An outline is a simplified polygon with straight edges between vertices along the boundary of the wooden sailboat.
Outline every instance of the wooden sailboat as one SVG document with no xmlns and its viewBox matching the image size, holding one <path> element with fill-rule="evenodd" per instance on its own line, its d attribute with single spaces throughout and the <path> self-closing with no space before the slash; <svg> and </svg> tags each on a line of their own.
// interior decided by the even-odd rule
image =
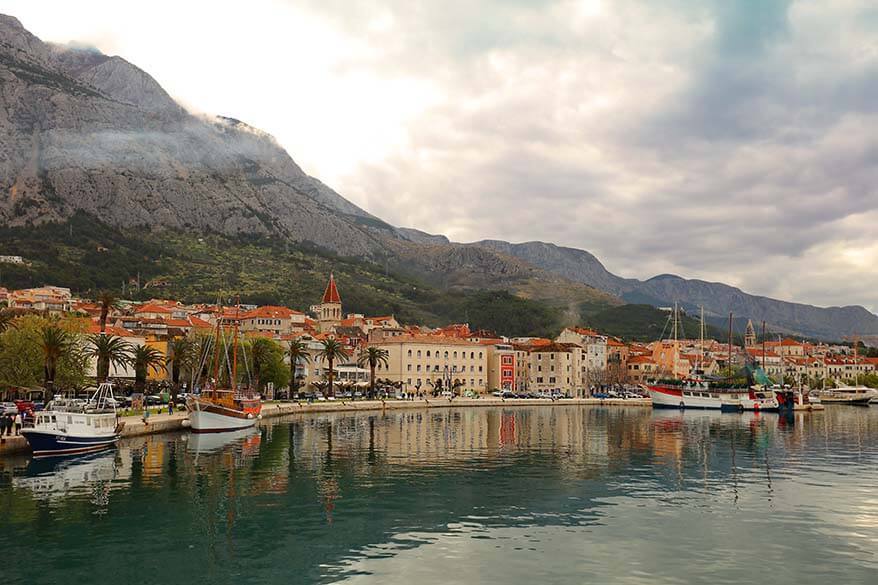
<svg viewBox="0 0 878 585">
<path fill-rule="evenodd" d="M 262 405 L 259 395 L 248 389 L 240 389 L 237 382 L 237 362 L 239 323 L 237 313 L 232 325 L 233 337 L 231 357 L 226 350 L 225 365 L 220 350 L 225 341 L 223 333 L 223 324 L 225 320 L 220 309 L 214 340 L 213 377 L 205 387 L 201 394 L 189 396 L 186 401 L 191 431 L 198 433 L 210 433 L 234 431 L 254 426 L 260 416 Z M 221 386 L 221 364 L 228 367 L 228 386 Z"/>
</svg>

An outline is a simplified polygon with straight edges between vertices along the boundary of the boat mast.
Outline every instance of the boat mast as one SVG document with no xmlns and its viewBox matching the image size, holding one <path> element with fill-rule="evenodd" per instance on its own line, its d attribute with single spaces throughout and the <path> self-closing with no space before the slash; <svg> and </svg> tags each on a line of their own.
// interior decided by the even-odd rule
<svg viewBox="0 0 878 585">
<path fill-rule="evenodd" d="M 703 304 L 700 308 L 700 332 L 699 355 L 698 370 L 699 374 L 703 373 L 704 349 L 704 333 L 705 329 L 704 324 L 704 309 Z"/>
<path fill-rule="evenodd" d="M 766 361 L 766 323 L 763 319 L 762 324 L 762 348 L 763 352 L 762 357 L 762 367 L 763 371 L 767 376 Z"/>
<path fill-rule="evenodd" d="M 730 312 L 729 317 L 728 342 L 728 353 L 727 364 L 729 372 L 728 378 L 731 379 L 732 377 L 732 340 L 733 314 L 734 313 Z"/>
<path fill-rule="evenodd" d="M 678 374 L 678 304 L 675 300 L 674 307 L 673 332 L 673 340 L 674 342 L 673 347 L 674 351 L 673 362 L 673 375 L 675 379 Z"/>
<path fill-rule="evenodd" d="M 237 362 L 238 340 L 239 320 L 240 300 L 239 295 L 236 299 L 236 308 L 234 328 L 233 358 L 232 375 L 231 388 L 234 389 L 237 387 Z"/>
<path fill-rule="evenodd" d="M 220 300 L 218 299 L 217 307 L 218 311 L 216 332 L 214 354 L 214 391 L 219 384 L 220 360 L 220 339 L 223 317 L 223 308 Z"/>
</svg>

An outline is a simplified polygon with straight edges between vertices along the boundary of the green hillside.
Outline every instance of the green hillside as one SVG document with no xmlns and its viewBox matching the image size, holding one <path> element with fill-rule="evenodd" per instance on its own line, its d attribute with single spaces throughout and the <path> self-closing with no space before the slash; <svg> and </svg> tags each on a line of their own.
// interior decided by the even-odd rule
<svg viewBox="0 0 878 585">
<path fill-rule="evenodd" d="M 628 304 L 601 310 L 585 317 L 584 321 L 590 327 L 607 334 L 631 341 L 652 341 L 662 337 L 669 338 L 672 334 L 671 314 L 649 305 L 641 304 Z M 681 312 L 679 337 L 697 338 L 700 334 L 700 320 Z M 724 342 L 728 340 L 728 332 L 707 324 L 704 337 Z M 740 343 L 740 336 L 735 334 L 736 343 Z"/>
<path fill-rule="evenodd" d="M 493 330 L 506 335 L 554 335 L 562 327 L 563 307 L 546 301 L 523 299 L 504 291 L 445 291 L 363 260 L 339 257 L 317 247 L 262 238 L 244 239 L 176 231 L 122 230 L 112 228 L 85 214 L 77 214 L 70 221 L 23 228 L 0 228 L 0 254 L 24 256 L 30 265 L 0 264 L 0 285 L 11 289 L 52 284 L 69 287 L 82 296 L 101 289 L 115 290 L 132 299 L 173 298 L 188 302 L 215 302 L 220 293 L 226 298 L 239 294 L 243 303 L 281 304 L 305 311 L 320 299 L 330 272 L 335 274 L 346 311 L 375 315 L 394 314 L 401 322 L 434 325 L 468 321 L 472 327 Z"/>
</svg>

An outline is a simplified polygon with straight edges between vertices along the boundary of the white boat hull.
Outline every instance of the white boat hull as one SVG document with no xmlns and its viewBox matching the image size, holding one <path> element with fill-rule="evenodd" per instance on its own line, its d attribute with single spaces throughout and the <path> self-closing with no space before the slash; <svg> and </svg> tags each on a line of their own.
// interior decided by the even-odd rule
<svg viewBox="0 0 878 585">
<path fill-rule="evenodd" d="M 252 416 L 246 417 L 233 416 L 216 412 L 210 412 L 199 409 L 194 409 L 189 412 L 190 427 L 193 432 L 202 433 L 235 431 L 252 427 L 256 424 L 257 418 Z"/>
<path fill-rule="evenodd" d="M 721 410 L 722 406 L 722 398 L 711 396 L 694 396 L 687 392 L 666 389 L 649 386 L 648 392 L 652 400 L 652 404 L 654 408 L 680 408 Z"/>
</svg>

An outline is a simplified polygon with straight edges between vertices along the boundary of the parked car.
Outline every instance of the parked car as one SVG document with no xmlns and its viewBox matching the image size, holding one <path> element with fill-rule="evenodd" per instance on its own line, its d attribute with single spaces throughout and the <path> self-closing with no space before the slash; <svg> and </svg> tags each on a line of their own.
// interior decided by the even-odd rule
<svg viewBox="0 0 878 585">
<path fill-rule="evenodd" d="M 17 406 L 14 402 L 2 402 L 0 405 L 0 414 L 7 415 L 13 415 L 18 414 L 19 410 Z"/>
<path fill-rule="evenodd" d="M 157 395 L 149 395 L 144 397 L 144 403 L 149 406 L 153 406 L 160 405 L 163 403 L 161 396 Z"/>
</svg>

